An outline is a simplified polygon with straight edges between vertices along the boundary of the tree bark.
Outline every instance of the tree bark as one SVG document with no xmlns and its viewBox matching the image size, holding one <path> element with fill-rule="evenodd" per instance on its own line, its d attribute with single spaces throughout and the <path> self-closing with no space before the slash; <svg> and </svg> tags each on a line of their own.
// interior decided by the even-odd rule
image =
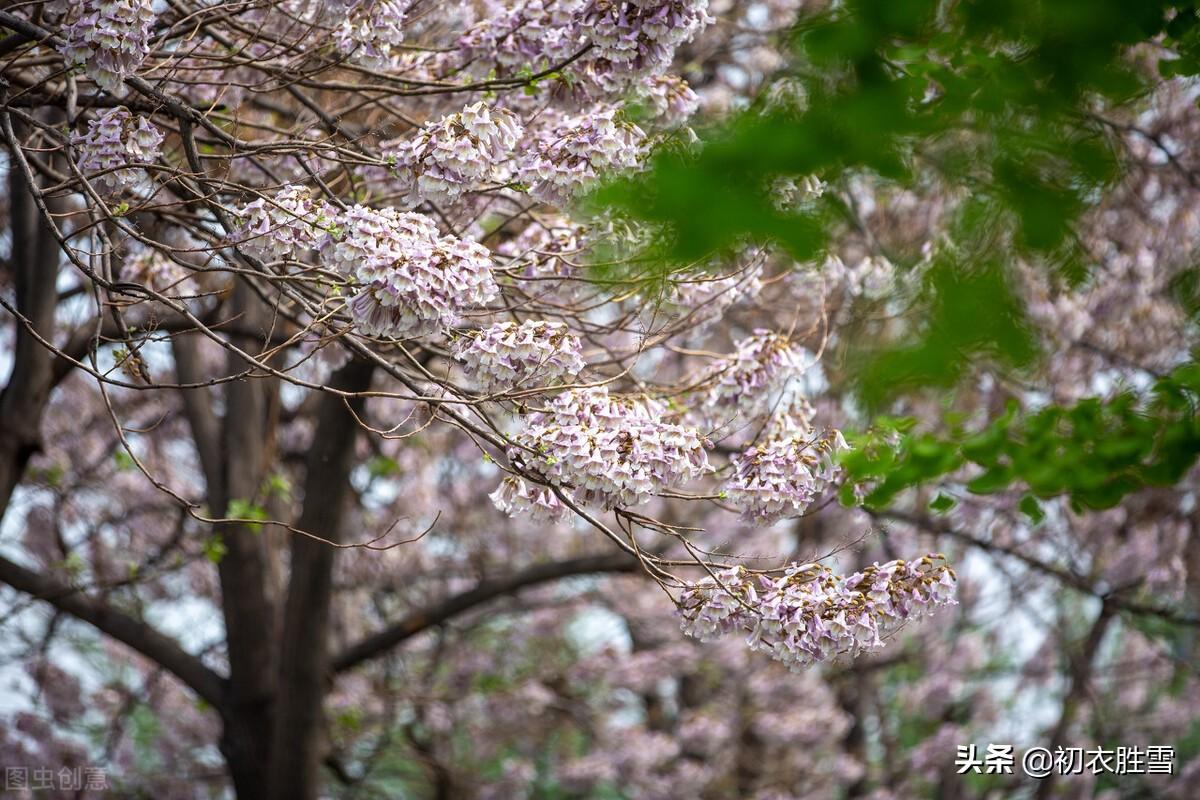
<svg viewBox="0 0 1200 800">
<path fill-rule="evenodd" d="M 1060 717 L 1051 735 L 1047 747 L 1053 753 L 1065 745 L 1071 726 L 1080 707 L 1086 698 L 1099 649 L 1116 611 L 1115 605 L 1106 598 L 1086 637 L 1070 662 L 1067 691 L 1064 697 Z M 1053 796 L 1056 783 L 1055 774 L 1052 770 L 1038 785 L 1035 795 L 1036 800 L 1045 800 Z"/>
<path fill-rule="evenodd" d="M 214 525 L 214 534 L 221 536 L 226 551 L 218 566 L 230 675 L 229 709 L 221 744 L 239 798 L 267 797 L 273 699 L 275 695 L 277 630 L 275 611 L 267 580 L 267 555 L 264 539 L 255 526 L 236 523 Z M 215 450 L 220 454 L 220 472 L 207 487 L 208 504 L 213 515 L 226 516 L 234 499 L 255 503 L 262 487 L 273 432 L 269 425 L 269 413 L 277 387 L 273 378 L 243 378 L 226 384 L 224 413 Z M 248 284 L 240 281 L 233 290 L 230 310 L 251 334 L 239 338 L 242 349 L 253 353 L 269 336 L 267 310 Z M 209 421 L 196 416 L 196 408 L 189 408 L 189 422 L 200 453 L 213 451 Z M 229 375 L 244 372 L 248 365 L 238 354 L 230 352 L 225 366 Z"/>
<path fill-rule="evenodd" d="M 53 354 L 42 345 L 26 325 L 17 322 L 12 373 L 0 396 L 0 514 L 6 508 L 29 460 L 40 446 L 40 427 L 42 414 L 54 385 Z M 20 169 L 12 166 L 9 171 L 11 258 L 17 310 L 39 336 L 48 341 L 54 338 L 58 270 L 62 254 L 50 227 L 35 204 L 32 191 Z M 46 197 L 47 208 L 53 213 L 62 210 L 63 200 Z"/>
<path fill-rule="evenodd" d="M 317 800 L 320 784 L 320 768 L 324 754 L 324 700 L 328 684 L 329 644 L 333 570 L 337 548 L 302 535 L 291 535 L 291 568 L 280 649 L 278 691 L 275 704 L 269 797 L 279 800 Z M 334 542 L 340 541 L 358 429 L 355 414 L 360 415 L 365 401 L 360 397 L 348 400 L 333 394 L 323 394 L 317 409 L 317 421 L 306 469 L 303 508 L 297 527 Z M 368 390 L 373 366 L 355 360 L 334 374 L 331 386 L 351 393 Z"/>
</svg>

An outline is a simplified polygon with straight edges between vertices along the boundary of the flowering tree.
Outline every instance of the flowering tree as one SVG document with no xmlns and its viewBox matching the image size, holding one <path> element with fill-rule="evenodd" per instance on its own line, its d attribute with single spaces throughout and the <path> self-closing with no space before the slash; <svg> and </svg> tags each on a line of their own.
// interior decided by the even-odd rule
<svg viewBox="0 0 1200 800">
<path fill-rule="evenodd" d="M 854 377 L 855 344 L 907 336 L 906 302 L 946 264 L 941 247 L 966 201 L 942 180 L 903 190 L 869 176 L 777 175 L 753 189 L 799 231 L 821 202 L 843 209 L 835 237 L 803 254 L 795 237 L 730 237 L 685 259 L 663 204 L 578 213 L 591 190 L 669 153 L 704 164 L 694 128 L 747 108 L 788 117 L 805 104 L 803 86 L 779 74 L 800 3 L 685 0 L 430 3 L 424 1 L 20 2 L 0 12 L 7 231 L 2 297 L 7 383 L 0 398 L 0 572 L 13 709 L 1 708 L 0 766 L 103 766 L 110 789 L 154 797 L 822 797 L 995 796 L 1017 786 L 1014 775 L 955 776 L 954 746 L 990 733 L 1041 736 L 1051 743 L 1176 744 L 1191 759 L 1200 686 L 1189 667 L 1200 569 L 1194 501 L 1196 377 L 1185 364 L 1195 341 L 1187 257 L 1197 239 L 1195 169 L 1178 147 L 1199 125 L 1188 86 L 1171 80 L 1109 123 L 1128 168 L 1078 220 L 1078 242 L 1096 269 L 1076 287 L 1023 261 L 993 297 L 1026 310 L 1021 334 L 1046 354 L 1019 376 L 980 358 L 943 402 L 918 393 L 892 402 L 907 421 L 871 420 Z M 1091 489 L 1034 470 L 1054 454 L 1065 470 L 1082 455 L 1108 459 Z M 1015 680 L 1057 709 L 1051 718 L 1008 730 Z M 1186 796 L 1187 774 L 1139 778 L 1142 790 Z M 1092 790 L 1047 779 L 1039 796 Z M 1016 414 L 1041 394 L 1049 418 Z M 1104 438 L 1112 420 L 1129 421 L 1129 436 Z M 1146 395 L 1083 400 L 1127 386 Z M 1022 618 L 1020 637 L 996 621 Z"/>
</svg>

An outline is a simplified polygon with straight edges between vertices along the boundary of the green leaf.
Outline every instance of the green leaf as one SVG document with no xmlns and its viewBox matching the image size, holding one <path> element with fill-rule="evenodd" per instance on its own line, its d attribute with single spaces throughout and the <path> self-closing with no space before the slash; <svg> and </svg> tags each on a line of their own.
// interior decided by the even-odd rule
<svg viewBox="0 0 1200 800">
<path fill-rule="evenodd" d="M 367 462 L 367 466 L 370 476 L 374 479 L 385 477 L 400 473 L 400 467 L 397 461 L 389 457 L 380 455 L 374 457 Z"/>
<path fill-rule="evenodd" d="M 1026 495 L 1019 503 L 1019 510 L 1024 514 L 1035 524 L 1042 522 L 1045 517 L 1045 513 L 1037 499 L 1031 495 Z"/>
<path fill-rule="evenodd" d="M 269 518 L 267 511 L 263 508 L 246 499 L 235 499 L 230 501 L 225 516 L 229 518 L 248 521 L 248 527 L 255 532 L 261 532 L 261 523 Z"/>
<path fill-rule="evenodd" d="M 219 564 L 227 552 L 227 548 L 220 534 L 213 534 L 205 540 L 203 547 L 203 554 L 212 564 Z"/>
<path fill-rule="evenodd" d="M 274 496 L 285 500 L 291 498 L 292 488 L 290 481 L 286 475 L 277 472 L 269 475 L 264 484 L 264 492 L 269 496 Z"/>
<path fill-rule="evenodd" d="M 958 503 L 954 498 L 940 492 L 929 504 L 930 510 L 939 513 L 945 513 L 952 509 Z"/>
</svg>

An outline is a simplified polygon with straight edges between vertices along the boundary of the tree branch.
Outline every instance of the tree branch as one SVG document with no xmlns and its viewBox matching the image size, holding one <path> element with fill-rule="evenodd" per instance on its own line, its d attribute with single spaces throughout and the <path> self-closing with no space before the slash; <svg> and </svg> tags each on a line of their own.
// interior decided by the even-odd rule
<svg viewBox="0 0 1200 800">
<path fill-rule="evenodd" d="M 1170 608 L 1137 602 L 1097 588 L 1089 580 L 1082 576 L 1032 557 L 1015 549 L 977 538 L 967 533 L 916 515 L 890 511 L 872 514 L 877 518 L 894 520 L 916 526 L 936 534 L 956 539 L 986 552 L 1008 556 L 1018 560 L 1033 570 L 1055 578 L 1068 587 L 1104 600 L 1117 610 L 1156 617 L 1175 624 L 1193 626 L 1200 626 L 1200 617 Z"/>
<path fill-rule="evenodd" d="M 220 423 L 206 389 L 193 389 L 180 392 L 200 463 L 208 486 L 219 486 L 222 482 L 222 463 L 221 458 Z M 180 383 L 187 384 L 204 382 L 195 340 L 191 334 L 172 336 L 171 341 L 177 377 Z"/>
<path fill-rule="evenodd" d="M 78 589 L 57 579 L 29 569 L 0 556 L 0 581 L 11 587 L 91 625 L 101 632 L 124 644 L 169 671 L 205 701 L 224 714 L 226 705 L 225 678 L 207 667 L 196 657 L 182 649 L 177 642 L 146 623 L 115 610 L 83 593 Z"/>
<path fill-rule="evenodd" d="M 475 588 L 413 613 L 385 630 L 376 633 L 349 647 L 333 660 L 332 669 L 335 673 L 349 670 L 368 660 L 378 657 L 408 639 L 471 609 L 524 588 L 577 575 L 612 572 L 636 572 L 640 566 L 637 560 L 622 552 L 581 557 L 569 560 L 535 565 L 508 577 L 482 582 Z"/>
</svg>

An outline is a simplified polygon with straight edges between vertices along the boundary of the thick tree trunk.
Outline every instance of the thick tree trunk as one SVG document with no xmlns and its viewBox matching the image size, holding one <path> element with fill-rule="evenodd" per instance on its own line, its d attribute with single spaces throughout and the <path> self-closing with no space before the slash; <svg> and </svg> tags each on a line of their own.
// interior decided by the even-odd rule
<svg viewBox="0 0 1200 800">
<path fill-rule="evenodd" d="M 276 691 L 277 643 L 276 609 L 268 579 L 266 542 L 255 526 L 227 522 L 214 527 L 213 533 L 220 536 L 226 551 L 218 566 L 229 663 L 229 694 L 221 747 L 239 798 L 267 797 L 273 706 Z M 271 416 L 277 390 L 274 378 L 253 377 L 234 380 L 226 385 L 223 417 L 216 416 L 206 392 L 195 390 L 184 393 L 184 404 L 206 479 L 208 505 L 213 516 L 230 515 L 235 500 L 250 506 L 259 502 L 274 435 Z M 250 286 L 240 282 L 233 290 L 230 308 L 246 335 L 235 337 L 237 345 L 246 352 L 257 353 L 269 336 L 269 313 Z M 177 370 L 186 382 L 203 382 L 191 343 L 182 340 L 175 348 Z M 230 376 L 245 372 L 251 365 L 232 351 L 227 358 L 226 371 Z"/>
<path fill-rule="evenodd" d="M 317 800 L 320 783 L 320 767 L 324 754 L 324 700 L 330 673 L 328 652 L 333 570 L 337 549 L 328 544 L 293 533 L 289 585 L 280 650 L 278 692 L 276 700 L 269 797 L 281 800 Z M 324 394 L 318 407 L 316 427 L 306 469 L 303 510 L 297 527 L 333 542 L 340 541 L 358 428 L 354 414 L 362 414 L 363 398 L 348 401 L 334 394 Z M 372 366 L 353 361 L 334 375 L 330 385 L 343 391 L 358 392 L 369 389 Z"/>
<path fill-rule="evenodd" d="M 58 268 L 63 255 L 49 225 L 37 207 L 27 181 L 10 156 L 9 188 L 11 259 L 17 311 L 26 319 L 36 335 L 18 320 L 16 327 L 12 374 L 0 395 L 0 517 L 6 508 L 29 460 L 39 447 L 41 417 L 55 382 L 53 366 L 54 355 L 39 342 L 37 336 L 52 342 L 54 337 Z M 51 213 L 61 211 L 62 201 L 50 198 L 46 202 Z"/>
</svg>

